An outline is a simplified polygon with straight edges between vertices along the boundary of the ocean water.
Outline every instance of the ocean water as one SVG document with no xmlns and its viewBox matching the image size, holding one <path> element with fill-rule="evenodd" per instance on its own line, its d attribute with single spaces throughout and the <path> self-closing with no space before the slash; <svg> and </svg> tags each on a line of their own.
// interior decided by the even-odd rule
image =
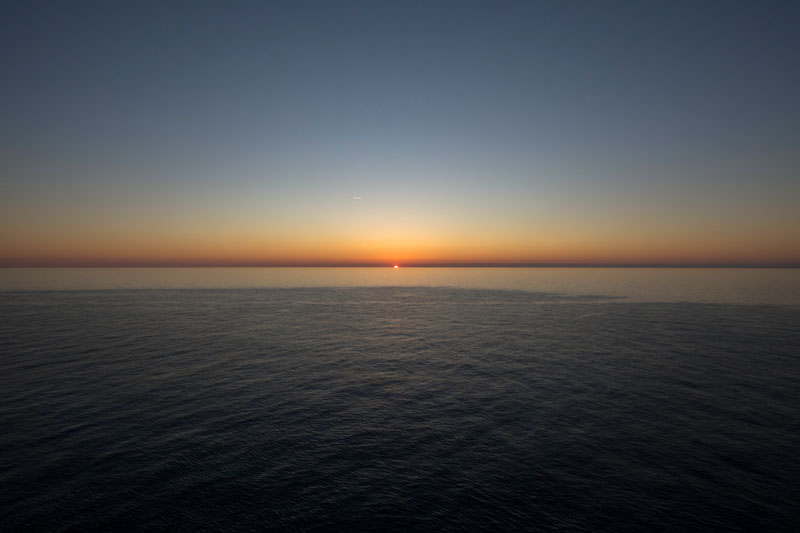
<svg viewBox="0 0 800 533">
<path fill-rule="evenodd" d="M 800 270 L 518 269 L 123 269 L 5 270 L 0 278 L 0 531 L 164 530 L 171 531 L 358 530 L 791 531 L 800 527 Z"/>
</svg>

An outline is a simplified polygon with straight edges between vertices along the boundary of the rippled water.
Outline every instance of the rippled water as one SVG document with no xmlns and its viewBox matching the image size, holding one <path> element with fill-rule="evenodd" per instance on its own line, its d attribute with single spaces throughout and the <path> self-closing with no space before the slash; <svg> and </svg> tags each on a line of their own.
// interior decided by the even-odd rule
<svg viewBox="0 0 800 533">
<path fill-rule="evenodd" d="M 629 530 L 791 530 L 798 526 L 800 425 L 800 310 L 797 306 L 646 302 L 604 295 L 459 288 L 379 287 L 0 292 L 0 425 L 0 527 L 3 531 L 108 529 L 217 530 L 306 529 L 494 529 Z"/>
</svg>

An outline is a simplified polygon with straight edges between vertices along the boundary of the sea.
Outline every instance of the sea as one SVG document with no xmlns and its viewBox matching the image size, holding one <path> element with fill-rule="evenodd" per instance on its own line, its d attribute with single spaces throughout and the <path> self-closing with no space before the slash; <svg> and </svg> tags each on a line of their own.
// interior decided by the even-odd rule
<svg viewBox="0 0 800 533">
<path fill-rule="evenodd" d="M 0 269 L 0 531 L 18 531 L 799 531 L 800 515 L 800 269 L 469 268 L 400 268 L 222 268 Z"/>
</svg>

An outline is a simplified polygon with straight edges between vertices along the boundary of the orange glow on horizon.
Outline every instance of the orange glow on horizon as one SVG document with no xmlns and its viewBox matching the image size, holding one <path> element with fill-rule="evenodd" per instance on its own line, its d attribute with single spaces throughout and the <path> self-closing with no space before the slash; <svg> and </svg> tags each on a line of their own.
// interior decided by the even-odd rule
<svg viewBox="0 0 800 533">
<path fill-rule="evenodd" d="M 37 224 L 23 225 L 0 236 L 0 267 L 71 266 L 364 266 L 400 268 L 418 266 L 609 265 L 782 265 L 787 266 L 800 264 L 796 226 L 784 225 L 783 230 L 770 233 L 758 231 L 716 234 L 691 227 L 662 231 L 658 228 L 624 228 L 554 225 L 541 228 L 485 225 L 478 227 L 462 224 L 396 227 L 379 223 L 342 227 L 315 221 L 303 226 L 272 227 L 254 222 L 242 226 L 205 223 L 190 227 L 169 227 L 156 224 L 138 226 L 127 220 L 118 227 L 107 225 L 78 225 L 68 220 L 58 229 L 44 218 Z"/>
</svg>

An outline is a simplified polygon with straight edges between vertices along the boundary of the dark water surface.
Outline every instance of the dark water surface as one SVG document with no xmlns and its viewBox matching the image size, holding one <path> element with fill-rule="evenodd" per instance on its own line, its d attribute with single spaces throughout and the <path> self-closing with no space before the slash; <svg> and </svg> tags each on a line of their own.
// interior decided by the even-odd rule
<svg viewBox="0 0 800 533">
<path fill-rule="evenodd" d="M 800 496 L 800 310 L 797 306 L 629 301 L 619 298 L 487 289 L 416 287 L 315 288 L 0 292 L 0 488 L 0 531 L 162 529 L 170 531 L 291 529 L 566 530 L 791 530 L 797 528 Z"/>
</svg>

